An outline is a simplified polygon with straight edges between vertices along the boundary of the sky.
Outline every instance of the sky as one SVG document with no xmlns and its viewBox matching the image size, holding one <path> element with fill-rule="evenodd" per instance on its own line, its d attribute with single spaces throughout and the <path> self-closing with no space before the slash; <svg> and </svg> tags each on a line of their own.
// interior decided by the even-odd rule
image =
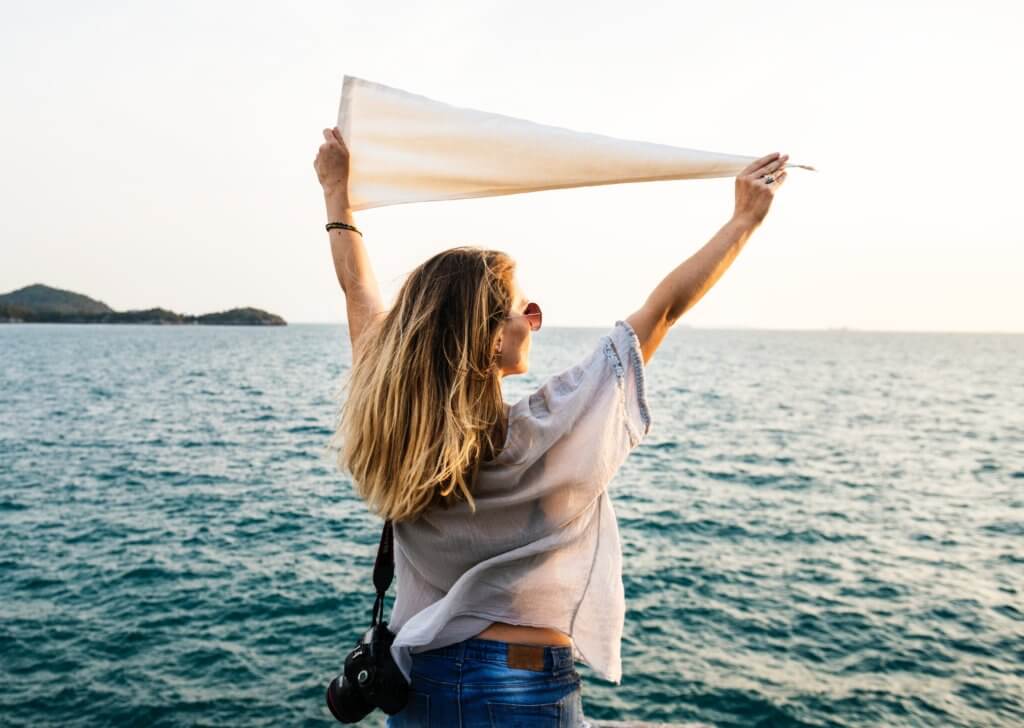
<svg viewBox="0 0 1024 728">
<path fill-rule="evenodd" d="M 716 286 L 680 320 L 686 326 L 785 329 L 849 328 L 894 331 L 1024 331 L 1024 231 L 1020 219 L 1024 166 L 1023 44 L 1024 4 L 1017 2 L 735 2 L 362 2 L 59 2 L 5 3 L 0 24 L 0 77 L 5 93 L 0 150 L 0 293 L 38 282 L 83 293 L 120 310 L 162 307 L 191 315 L 249 305 L 277 313 L 290 322 L 344 322 L 346 305 L 332 266 L 323 199 L 312 164 L 325 127 L 334 126 L 345 73 L 450 103 L 587 132 L 753 157 L 778 151 L 821 171 L 791 170 L 766 219 Z M 663 277 L 708 241 L 733 213 L 733 178 L 628 184 L 379 208 L 355 213 L 388 305 L 409 271 L 435 252 L 463 243 L 498 248 L 514 257 L 522 289 L 545 310 L 545 326 L 607 326 L 637 310 Z"/>
</svg>

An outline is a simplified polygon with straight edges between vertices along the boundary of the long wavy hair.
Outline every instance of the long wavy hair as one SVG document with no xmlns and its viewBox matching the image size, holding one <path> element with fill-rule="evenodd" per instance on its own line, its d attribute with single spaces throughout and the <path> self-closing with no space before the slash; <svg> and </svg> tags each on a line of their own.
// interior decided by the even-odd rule
<svg viewBox="0 0 1024 728">
<path fill-rule="evenodd" d="M 358 494 L 378 516 L 395 521 L 413 520 L 433 504 L 446 508 L 463 498 L 475 513 L 472 488 L 481 462 L 496 458 L 504 442 L 506 427 L 500 372 L 495 349 L 500 328 L 512 305 L 514 261 L 504 252 L 463 245 L 440 252 L 413 270 L 404 282 L 390 311 L 369 324 L 362 332 L 347 383 L 342 386 L 343 401 L 333 441 L 340 469 L 350 474 Z"/>
</svg>

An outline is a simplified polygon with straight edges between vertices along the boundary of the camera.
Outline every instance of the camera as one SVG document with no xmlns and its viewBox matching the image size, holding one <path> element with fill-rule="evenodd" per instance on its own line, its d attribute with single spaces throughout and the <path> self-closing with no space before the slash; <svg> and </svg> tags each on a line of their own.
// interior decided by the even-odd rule
<svg viewBox="0 0 1024 728">
<path fill-rule="evenodd" d="M 402 710 L 408 702 L 410 686 L 391 655 L 390 648 L 395 636 L 388 628 L 386 623 L 377 623 L 377 619 L 345 659 L 343 671 L 331 681 L 327 689 L 326 698 L 329 709 L 336 719 L 343 723 L 357 723 L 376 707 L 380 707 L 385 713 L 392 715 Z"/>
</svg>

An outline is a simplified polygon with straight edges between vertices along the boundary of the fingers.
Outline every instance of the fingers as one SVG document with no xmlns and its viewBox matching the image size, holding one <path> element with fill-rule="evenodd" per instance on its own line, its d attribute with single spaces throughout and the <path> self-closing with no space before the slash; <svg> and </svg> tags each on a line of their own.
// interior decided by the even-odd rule
<svg viewBox="0 0 1024 728">
<path fill-rule="evenodd" d="M 740 175 L 750 174 L 772 160 L 778 157 L 780 153 L 776 152 L 757 159 L 740 172 Z"/>
<path fill-rule="evenodd" d="M 775 171 L 784 167 L 789 158 L 789 154 L 781 155 L 778 152 L 755 161 L 744 170 L 739 176 L 749 176 L 758 178 Z"/>
<path fill-rule="evenodd" d="M 766 174 L 770 174 L 783 167 L 785 163 L 788 159 L 788 155 L 782 155 L 764 165 L 753 173 L 753 176 L 760 177 Z"/>
<path fill-rule="evenodd" d="M 338 128 L 334 127 L 332 128 L 325 128 L 322 133 L 327 143 L 340 145 L 343 150 L 347 148 Z"/>
<path fill-rule="evenodd" d="M 783 169 L 788 158 L 788 155 L 784 155 L 764 165 L 760 168 L 752 172 L 750 176 L 756 179 L 763 178 L 765 175 L 772 174 L 778 170 Z"/>
</svg>

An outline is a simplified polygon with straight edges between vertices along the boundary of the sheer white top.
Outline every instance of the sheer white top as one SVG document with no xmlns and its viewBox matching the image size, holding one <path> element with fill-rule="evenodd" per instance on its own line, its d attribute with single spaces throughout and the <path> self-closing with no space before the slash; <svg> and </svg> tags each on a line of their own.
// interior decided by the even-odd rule
<svg viewBox="0 0 1024 728">
<path fill-rule="evenodd" d="M 494 621 L 558 629 L 572 637 L 574 658 L 590 666 L 599 677 L 618 684 L 621 680 L 620 646 L 625 610 L 618 523 L 606 488 L 628 454 L 650 429 L 651 420 L 645 395 L 645 372 L 638 339 L 629 323 L 619 319 L 582 361 L 555 375 L 510 407 L 505 449 L 494 460 L 483 463 L 473 489 L 476 513 L 463 501 L 447 509 L 433 507 L 414 521 L 395 524 L 396 597 L 389 623 L 396 636 L 391 653 L 408 680 L 413 653 L 440 647 L 477 635 Z"/>
</svg>

